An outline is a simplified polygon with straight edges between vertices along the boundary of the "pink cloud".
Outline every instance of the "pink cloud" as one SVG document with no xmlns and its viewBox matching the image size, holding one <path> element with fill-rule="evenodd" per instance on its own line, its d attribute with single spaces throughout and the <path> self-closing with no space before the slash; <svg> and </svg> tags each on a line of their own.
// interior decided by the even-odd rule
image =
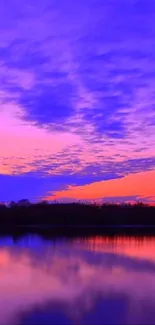
<svg viewBox="0 0 155 325">
<path fill-rule="evenodd" d="M 142 198 L 145 198 L 150 196 L 155 197 L 155 170 L 144 172 L 134 174 L 130 174 L 124 177 L 118 179 L 96 182 L 87 185 L 81 186 L 68 186 L 67 190 L 58 191 L 54 192 L 52 196 L 48 195 L 47 198 L 49 200 L 57 199 L 57 200 L 68 197 L 72 199 L 91 200 L 106 198 L 111 197 L 115 197 L 138 196 Z"/>
</svg>

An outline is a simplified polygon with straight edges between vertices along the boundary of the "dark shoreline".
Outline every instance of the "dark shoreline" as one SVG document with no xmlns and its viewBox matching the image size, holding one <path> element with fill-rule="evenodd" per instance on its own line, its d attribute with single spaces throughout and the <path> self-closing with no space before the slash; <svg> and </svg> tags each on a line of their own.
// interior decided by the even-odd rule
<svg viewBox="0 0 155 325">
<path fill-rule="evenodd" d="M 28 235 L 37 235 L 42 237 L 46 239 L 50 239 L 59 237 L 62 238 L 75 238 L 79 237 L 84 238 L 96 236 L 111 237 L 123 236 L 140 237 L 155 237 L 155 226 L 139 226 L 135 227 L 131 226 L 130 227 L 122 226 L 112 226 L 114 227 L 108 226 L 104 227 L 100 226 L 93 226 L 89 227 L 89 226 L 84 227 L 79 225 L 80 226 L 53 226 L 55 227 L 49 226 L 30 226 L 25 226 L 4 227 L 0 227 L 0 237 L 10 236 L 16 239 Z"/>
<path fill-rule="evenodd" d="M 139 236 L 155 236 L 155 206 L 149 206 L 142 203 L 134 204 L 135 205 L 127 204 L 120 205 L 112 204 L 104 204 L 101 206 L 90 204 L 72 203 L 64 204 L 57 204 L 39 203 L 37 204 L 28 204 L 28 206 L 21 206 L 17 204 L 10 207 L 0 206 L 0 236 L 11 234 L 18 237 L 28 233 L 37 234 L 47 237 L 55 237 L 60 236 L 69 237 L 102 236 L 118 236 L 122 235 Z"/>
</svg>

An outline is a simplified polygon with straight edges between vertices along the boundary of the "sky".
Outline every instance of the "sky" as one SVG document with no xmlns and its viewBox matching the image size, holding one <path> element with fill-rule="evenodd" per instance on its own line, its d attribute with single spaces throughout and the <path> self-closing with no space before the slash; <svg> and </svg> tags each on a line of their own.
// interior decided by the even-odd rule
<svg viewBox="0 0 155 325">
<path fill-rule="evenodd" d="M 79 0 L 74 2 L 70 0 L 0 0 L 0 201 L 20 200 L 27 197 L 30 201 L 36 201 L 44 199 L 51 201 L 90 200 L 120 202 L 128 201 L 132 202 L 139 201 L 155 203 L 155 37 L 155 0 Z"/>
</svg>

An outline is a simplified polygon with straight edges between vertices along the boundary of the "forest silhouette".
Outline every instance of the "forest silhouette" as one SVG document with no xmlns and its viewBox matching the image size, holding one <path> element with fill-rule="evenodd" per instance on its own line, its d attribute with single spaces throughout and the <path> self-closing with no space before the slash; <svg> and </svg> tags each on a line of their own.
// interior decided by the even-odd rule
<svg viewBox="0 0 155 325">
<path fill-rule="evenodd" d="M 12 203 L 7 206 L 3 204 L 0 207 L 0 234 L 13 231 L 20 232 L 22 231 L 44 232 L 56 235 L 67 235 L 71 236 L 75 234 L 81 235 L 86 234 L 90 235 L 99 234 L 123 234 L 121 233 L 146 234 L 155 233 L 155 206 L 152 206 L 141 203 L 131 204 L 105 204 L 101 205 L 77 203 L 71 203 L 59 204 L 61 203 L 50 204 L 47 202 L 42 202 L 34 204 L 29 203 L 28 200 L 22 200 L 25 201 L 25 205 L 18 203 Z"/>
</svg>

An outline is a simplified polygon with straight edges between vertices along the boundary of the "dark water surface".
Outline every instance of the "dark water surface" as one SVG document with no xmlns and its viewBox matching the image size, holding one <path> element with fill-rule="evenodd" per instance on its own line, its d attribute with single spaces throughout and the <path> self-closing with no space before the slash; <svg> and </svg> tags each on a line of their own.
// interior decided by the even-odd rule
<svg viewBox="0 0 155 325">
<path fill-rule="evenodd" d="M 47 241 L 35 236 L 30 235 L 15 242 L 11 237 L 4 238 L 0 238 L 0 324 L 4 325 L 33 324 L 136 324 L 155 324 L 155 238 L 133 238 L 121 237 L 113 239 L 102 237 L 97 237 L 88 239 L 62 240 Z"/>
</svg>

